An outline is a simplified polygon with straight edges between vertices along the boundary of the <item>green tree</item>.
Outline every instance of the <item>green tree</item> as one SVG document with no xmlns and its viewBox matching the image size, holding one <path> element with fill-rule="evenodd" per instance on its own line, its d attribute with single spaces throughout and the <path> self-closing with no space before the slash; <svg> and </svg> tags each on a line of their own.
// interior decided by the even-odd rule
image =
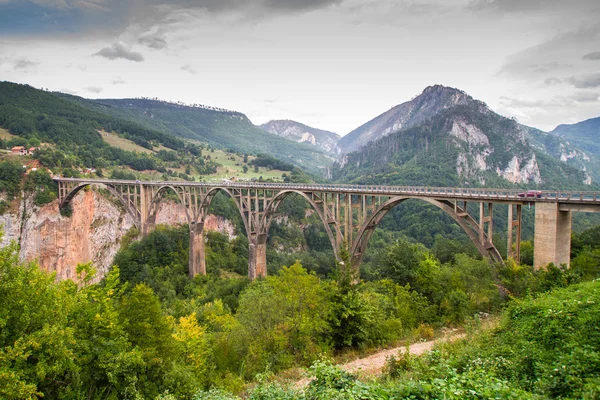
<svg viewBox="0 0 600 400">
<path fill-rule="evenodd" d="M 0 191 L 4 191 L 11 197 L 16 196 L 19 192 L 22 177 L 24 173 L 24 169 L 21 163 L 15 160 L 8 159 L 0 162 Z"/>
<path fill-rule="evenodd" d="M 323 350 L 324 333 L 329 331 L 328 319 L 329 313 L 327 298 L 327 288 L 314 273 L 310 274 L 298 263 L 288 267 L 283 267 L 276 276 L 269 276 L 265 280 L 253 282 L 242 294 L 236 317 L 243 328 L 249 344 L 246 360 L 247 375 L 260 372 L 269 367 L 275 370 L 292 366 L 294 362 L 312 361 L 317 354 Z"/>
<path fill-rule="evenodd" d="M 58 285 L 54 283 L 54 276 L 41 272 L 35 264 L 21 264 L 18 260 L 17 246 L 13 243 L 0 250 L 0 329 L 0 397 L 10 399 L 33 398 L 42 397 L 57 398 L 70 395 L 77 389 L 80 373 L 76 361 L 76 339 L 74 329 L 70 323 L 69 316 L 75 304 L 71 295 L 74 286 L 68 282 Z"/>
</svg>

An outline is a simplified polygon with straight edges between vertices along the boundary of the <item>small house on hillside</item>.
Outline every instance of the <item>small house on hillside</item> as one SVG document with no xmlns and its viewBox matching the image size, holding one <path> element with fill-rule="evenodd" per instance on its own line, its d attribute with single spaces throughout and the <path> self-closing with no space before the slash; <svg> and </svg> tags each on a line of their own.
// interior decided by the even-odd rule
<svg viewBox="0 0 600 400">
<path fill-rule="evenodd" d="M 15 146 L 11 148 L 11 152 L 14 154 L 22 155 L 26 155 L 28 154 L 27 149 L 23 146 Z"/>
</svg>

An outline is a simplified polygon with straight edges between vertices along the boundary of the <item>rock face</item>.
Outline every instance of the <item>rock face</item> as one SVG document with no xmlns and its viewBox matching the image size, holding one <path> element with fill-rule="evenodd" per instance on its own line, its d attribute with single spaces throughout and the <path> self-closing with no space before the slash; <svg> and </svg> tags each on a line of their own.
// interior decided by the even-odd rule
<svg viewBox="0 0 600 400">
<path fill-rule="evenodd" d="M 508 160 L 496 164 L 494 169 L 491 161 L 487 159 L 495 152 L 494 146 L 490 143 L 490 138 L 477 126 L 470 123 L 462 117 L 452 119 L 452 127 L 449 132 L 450 136 L 454 138 L 454 144 L 461 149 L 457 158 L 457 175 L 463 179 L 475 181 L 483 185 L 487 183 L 483 171 L 494 170 L 497 175 L 512 183 L 527 183 L 541 184 L 542 180 L 535 154 L 526 148 L 523 133 L 518 129 L 514 129 L 511 136 L 513 144 L 521 144 L 520 149 L 515 149 L 519 155 L 515 155 Z"/>
<path fill-rule="evenodd" d="M 177 202 L 171 201 L 164 201 L 164 202 L 159 203 L 155 224 L 160 224 L 169 225 L 188 224 L 188 221 L 185 208 Z M 210 214 L 206 218 L 204 226 L 204 229 L 212 231 L 216 231 L 228 236 L 229 240 L 232 240 L 236 238 L 235 227 L 230 221 L 222 217 Z"/>
<path fill-rule="evenodd" d="M 21 226 L 22 224 L 22 214 L 23 216 L 22 208 L 25 204 L 23 202 L 17 213 L 7 213 L 3 215 L 0 215 L 0 226 L 2 227 L 3 235 L 2 239 L 0 242 L 0 247 L 4 247 L 8 245 L 11 241 L 19 242 Z"/>
<path fill-rule="evenodd" d="M 476 107 L 482 113 L 490 112 L 485 103 L 475 100 L 463 91 L 440 85 L 434 85 L 426 88 L 420 95 L 409 101 L 396 106 L 349 133 L 338 141 L 338 147 L 341 153 L 348 153 L 356 150 L 367 143 L 385 136 L 391 133 L 417 125 L 446 109 L 460 105 L 468 105 Z"/>
<path fill-rule="evenodd" d="M 315 146 L 328 153 L 334 155 L 336 151 L 336 144 L 340 138 L 338 134 L 331 132 L 310 127 L 295 121 L 287 120 L 274 120 L 260 126 L 260 128 L 270 133 L 301 143 L 309 144 Z"/>
<path fill-rule="evenodd" d="M 90 190 L 83 191 L 74 198 L 72 204 L 73 212 L 71 217 L 64 217 L 59 214 L 57 201 L 38 209 L 32 209 L 30 200 L 26 200 L 27 210 L 21 237 L 21 259 L 25 261 L 37 260 L 43 270 L 56 272 L 57 280 L 76 279 L 76 267 L 78 263 L 93 262 L 97 270 L 96 280 L 100 280 L 105 274 L 110 266 L 115 255 L 119 248 L 120 239 L 133 225 L 133 219 L 116 205 Z"/>
<path fill-rule="evenodd" d="M 101 280 L 111 266 L 115 255 L 119 249 L 121 239 L 134 225 L 132 217 L 119 206 L 92 190 L 80 192 L 73 200 L 71 217 L 64 217 L 60 215 L 56 201 L 40 208 L 33 206 L 31 199 L 21 202 L 25 212 L 24 220 L 17 216 L 9 214 L 0 216 L 0 224 L 4 224 L 5 236 L 1 245 L 5 247 L 11 240 L 20 241 L 20 257 L 22 261 L 37 261 L 43 270 L 56 273 L 58 280 L 76 279 L 76 266 L 80 263 L 92 262 L 97 270 L 96 281 Z M 175 202 L 160 203 L 156 223 L 169 225 L 188 224 L 184 208 Z M 210 214 L 204 227 L 209 230 L 217 230 L 231 238 L 235 238 L 235 227 L 228 220 Z"/>
</svg>

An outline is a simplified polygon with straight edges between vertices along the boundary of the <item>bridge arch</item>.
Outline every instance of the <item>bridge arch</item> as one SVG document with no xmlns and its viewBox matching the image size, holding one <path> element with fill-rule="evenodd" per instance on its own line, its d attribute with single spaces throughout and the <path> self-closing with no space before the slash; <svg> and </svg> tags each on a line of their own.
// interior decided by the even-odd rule
<svg viewBox="0 0 600 400">
<path fill-rule="evenodd" d="M 69 192 L 64 198 L 59 205 L 59 208 L 62 209 L 70 205 L 73 199 L 78 193 L 80 191 L 86 187 L 94 185 L 99 185 L 107 189 L 111 194 L 115 196 L 124 207 L 126 211 L 133 219 L 134 225 L 139 229 L 141 229 L 142 221 L 142 217 L 140 213 L 136 208 L 132 206 L 130 202 L 122 196 L 122 194 L 117 191 L 115 187 L 109 184 L 104 183 L 100 182 L 82 182 L 69 191 Z"/>
<path fill-rule="evenodd" d="M 220 186 L 217 186 L 212 188 L 204 195 L 197 214 L 194 217 L 193 223 L 198 224 L 203 226 L 205 219 L 208 214 L 208 210 L 214 198 L 219 192 L 223 192 L 227 195 L 233 200 L 240 215 L 241 216 L 245 231 L 250 240 L 250 234 L 249 223 L 247 218 L 243 211 L 242 206 L 232 191 L 228 188 Z"/>
<path fill-rule="evenodd" d="M 281 203 L 285 198 L 292 194 L 296 194 L 299 195 L 307 201 L 319 217 L 324 226 L 336 257 L 339 249 L 337 247 L 336 236 L 332 230 L 330 225 L 321 207 L 305 192 L 298 190 L 288 189 L 290 190 L 283 190 L 276 194 L 267 205 L 260 223 L 264 230 L 266 236 L 273 220 L 273 217 Z M 336 232 L 338 236 L 341 235 L 338 224 L 335 224 Z"/>
<path fill-rule="evenodd" d="M 503 262 L 502 258 L 499 252 L 488 237 L 484 233 L 484 242 L 481 242 L 478 235 L 479 225 L 469 214 L 465 212 L 459 215 L 451 202 L 424 197 L 417 197 L 397 196 L 389 199 L 373 212 L 364 222 L 360 228 L 356 238 L 351 245 L 350 252 L 352 256 L 352 263 L 355 267 L 359 266 L 366 248 L 375 228 L 386 214 L 399 204 L 407 200 L 414 199 L 422 200 L 439 208 L 451 217 L 464 231 L 474 244 L 482 256 L 490 259 L 495 262 Z"/>
<path fill-rule="evenodd" d="M 183 206 L 188 224 L 188 225 L 192 223 L 194 219 L 194 216 L 190 216 L 189 208 L 186 205 L 181 193 L 174 186 L 170 185 L 162 185 L 156 189 L 152 195 L 147 218 L 148 218 L 148 222 L 152 225 L 154 225 L 156 218 L 160 201 L 162 195 L 168 191 L 172 191 L 177 197 L 179 204 Z"/>
</svg>

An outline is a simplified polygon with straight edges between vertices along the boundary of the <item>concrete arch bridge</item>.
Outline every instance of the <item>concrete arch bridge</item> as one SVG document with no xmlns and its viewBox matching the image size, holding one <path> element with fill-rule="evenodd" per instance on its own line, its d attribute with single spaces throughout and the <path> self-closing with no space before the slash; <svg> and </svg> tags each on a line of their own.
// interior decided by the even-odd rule
<svg viewBox="0 0 600 400">
<path fill-rule="evenodd" d="M 144 236 L 154 228 L 158 205 L 165 190 L 174 193 L 185 208 L 190 231 L 189 277 L 206 273 L 204 242 L 204 224 L 212 200 L 217 193 L 222 192 L 232 198 L 241 216 L 249 242 L 249 259 L 248 274 L 251 279 L 266 276 L 266 241 L 270 226 L 283 199 L 291 194 L 297 194 L 305 198 L 321 219 L 337 258 L 342 245 L 347 244 L 353 267 L 358 268 L 372 233 L 382 219 L 392 208 L 408 199 L 418 199 L 436 206 L 453 218 L 466 233 L 482 255 L 495 262 L 503 262 L 502 257 L 492 242 L 493 228 L 493 207 L 500 206 L 508 207 L 508 256 L 519 260 L 522 222 L 522 205 L 535 206 L 534 265 L 541 268 L 551 262 L 569 265 L 572 212 L 600 212 L 600 192 L 538 191 L 525 192 L 509 189 L 484 189 L 325 184 L 288 184 L 221 182 L 217 183 L 191 182 L 157 182 L 122 180 L 98 180 L 54 177 L 59 189 L 59 203 L 61 208 L 67 207 L 78 192 L 88 185 L 100 185 L 109 190 L 124 206 Z M 478 213 L 468 212 L 468 203 L 478 204 Z"/>
</svg>

